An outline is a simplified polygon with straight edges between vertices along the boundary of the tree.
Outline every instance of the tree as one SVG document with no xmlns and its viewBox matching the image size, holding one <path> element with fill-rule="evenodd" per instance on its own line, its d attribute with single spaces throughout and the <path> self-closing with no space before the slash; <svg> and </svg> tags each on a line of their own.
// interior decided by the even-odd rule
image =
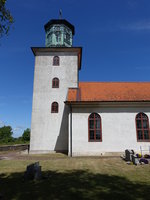
<svg viewBox="0 0 150 200">
<path fill-rule="evenodd" d="M 14 21 L 12 16 L 10 12 L 6 7 L 6 0 L 0 0 L 0 37 L 1 37 L 6 34 L 7 35 L 9 31 L 11 25 Z"/>
<path fill-rule="evenodd" d="M 11 126 L 4 126 L 0 128 L 0 143 L 7 143 L 13 141 L 13 137 L 12 136 L 13 134 Z"/>
<path fill-rule="evenodd" d="M 24 129 L 24 132 L 22 136 L 23 141 L 30 141 L 30 129 L 28 127 L 25 131 Z"/>
</svg>

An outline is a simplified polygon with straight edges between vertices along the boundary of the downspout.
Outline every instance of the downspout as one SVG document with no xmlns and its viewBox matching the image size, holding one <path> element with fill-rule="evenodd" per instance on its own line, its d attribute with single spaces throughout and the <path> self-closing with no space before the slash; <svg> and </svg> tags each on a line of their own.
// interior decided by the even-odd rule
<svg viewBox="0 0 150 200">
<path fill-rule="evenodd" d="M 72 157 L 72 106 L 70 104 L 70 157 Z"/>
</svg>

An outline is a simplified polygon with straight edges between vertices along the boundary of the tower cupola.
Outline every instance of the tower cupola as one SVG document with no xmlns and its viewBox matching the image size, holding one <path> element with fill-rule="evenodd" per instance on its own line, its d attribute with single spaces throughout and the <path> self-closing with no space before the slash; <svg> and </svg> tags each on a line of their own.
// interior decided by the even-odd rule
<svg viewBox="0 0 150 200">
<path fill-rule="evenodd" d="M 75 30 L 73 25 L 68 22 L 67 20 L 63 19 L 52 19 L 44 26 L 46 34 L 46 39 L 45 43 L 46 47 L 72 47 L 73 39 L 73 35 L 75 34 Z"/>
</svg>

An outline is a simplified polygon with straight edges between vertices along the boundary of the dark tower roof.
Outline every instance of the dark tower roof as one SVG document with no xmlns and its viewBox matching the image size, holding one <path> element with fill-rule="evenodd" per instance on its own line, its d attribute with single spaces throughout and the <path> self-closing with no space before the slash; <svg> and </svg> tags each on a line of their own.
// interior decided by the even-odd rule
<svg viewBox="0 0 150 200">
<path fill-rule="evenodd" d="M 45 30 L 47 30 L 51 25 L 56 24 L 63 24 L 70 28 L 72 31 L 73 36 L 75 33 L 75 29 L 73 25 L 66 20 L 64 19 L 53 19 L 51 20 L 47 23 L 44 25 Z"/>
</svg>

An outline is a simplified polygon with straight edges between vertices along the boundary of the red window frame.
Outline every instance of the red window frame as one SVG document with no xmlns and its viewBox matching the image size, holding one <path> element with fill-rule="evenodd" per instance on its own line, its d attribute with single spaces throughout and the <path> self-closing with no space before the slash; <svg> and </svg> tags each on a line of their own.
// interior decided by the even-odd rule
<svg viewBox="0 0 150 200">
<path fill-rule="evenodd" d="M 150 141 L 150 135 L 149 124 L 149 120 L 148 116 L 144 113 L 140 112 L 142 113 L 139 113 L 137 114 L 135 119 L 136 123 L 136 127 L 137 139 L 138 142 L 146 142 Z M 142 127 L 137 127 L 140 125 Z M 145 121 L 145 125 L 144 125 L 144 121 Z M 145 126 L 146 124 L 146 127 L 143 127 Z M 144 133 L 147 132 L 147 134 Z"/>
<path fill-rule="evenodd" d="M 51 113 L 58 113 L 58 108 L 59 106 L 57 102 L 53 102 L 51 105 Z"/>
<path fill-rule="evenodd" d="M 88 141 L 91 142 L 102 142 L 102 132 L 101 119 L 100 115 L 96 113 L 91 113 L 88 119 Z M 92 138 L 91 140 L 91 135 L 93 135 L 94 134 L 93 140 Z M 99 127 L 96 126 L 99 124 Z M 98 139 L 97 135 L 98 136 L 100 137 Z M 93 133 L 93 134 L 90 133 L 94 132 Z M 97 134 L 98 132 L 98 135 Z"/>
<path fill-rule="evenodd" d="M 54 79 L 53 77 L 52 84 L 52 88 L 59 88 L 59 79 L 55 77 Z"/>
<path fill-rule="evenodd" d="M 60 62 L 59 56 L 54 56 L 53 59 L 53 65 L 55 66 L 59 66 Z"/>
</svg>

